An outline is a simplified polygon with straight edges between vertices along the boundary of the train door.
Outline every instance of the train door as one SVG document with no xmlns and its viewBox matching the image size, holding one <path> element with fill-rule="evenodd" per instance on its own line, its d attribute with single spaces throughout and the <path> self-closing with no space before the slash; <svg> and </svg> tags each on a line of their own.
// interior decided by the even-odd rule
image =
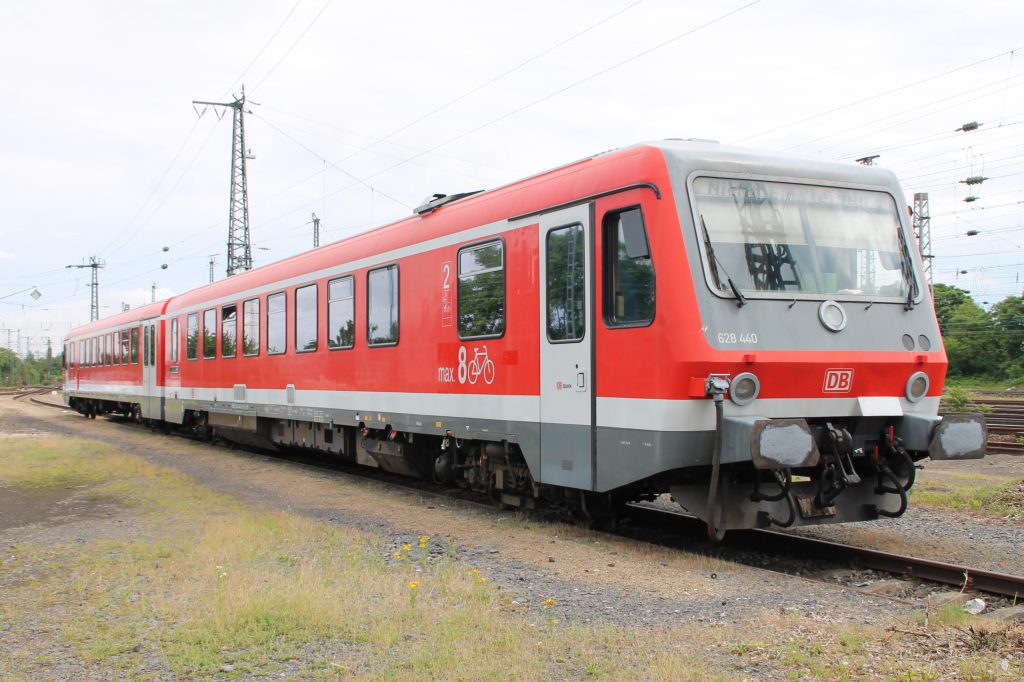
<svg viewBox="0 0 1024 682">
<path fill-rule="evenodd" d="M 67 376 L 66 385 L 68 389 L 73 389 L 77 391 L 79 387 L 78 356 L 78 341 L 68 341 L 65 353 L 65 360 L 67 371 Z"/>
<path fill-rule="evenodd" d="M 143 351 L 142 355 L 143 363 L 142 369 L 143 373 L 142 385 L 143 395 L 141 402 L 143 418 L 162 419 L 162 396 L 157 386 L 156 376 L 157 372 L 156 352 L 157 344 L 157 333 L 158 325 L 156 320 L 145 320 L 143 324 Z"/>
<path fill-rule="evenodd" d="M 546 483 L 584 489 L 593 489 L 593 331 L 591 207 L 586 204 L 546 214 L 539 220 L 540 361 L 541 480 Z"/>
</svg>

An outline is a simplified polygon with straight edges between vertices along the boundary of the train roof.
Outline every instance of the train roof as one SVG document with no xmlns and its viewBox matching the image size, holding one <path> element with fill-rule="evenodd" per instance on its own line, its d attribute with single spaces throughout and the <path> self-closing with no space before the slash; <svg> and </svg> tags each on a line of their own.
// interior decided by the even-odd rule
<svg viewBox="0 0 1024 682">
<path fill-rule="evenodd" d="M 690 171 L 698 171 L 713 166 L 716 171 L 749 175 L 766 175 L 807 179 L 826 179 L 830 182 L 882 186 L 893 188 L 899 187 L 893 171 L 880 166 L 869 166 L 857 163 L 843 162 L 792 155 L 782 155 L 741 147 L 724 145 L 705 140 L 667 139 L 646 144 L 662 150 L 669 165 Z"/>
<path fill-rule="evenodd" d="M 719 171 L 781 177 L 820 178 L 855 184 L 898 187 L 893 173 L 881 167 L 774 154 L 702 140 L 669 139 L 645 142 L 592 155 L 489 190 L 436 202 L 436 206 L 389 224 L 200 287 L 177 296 L 77 328 L 68 336 L 88 333 L 222 299 L 272 283 L 450 233 L 466 224 L 465 212 L 472 212 L 471 222 L 482 225 L 516 216 L 528 215 L 565 202 L 634 183 L 651 182 L 664 175 L 666 165 L 677 180 L 692 171 L 712 167 Z"/>
<path fill-rule="evenodd" d="M 74 328 L 67 333 L 66 338 L 85 336 L 106 331 L 112 331 L 118 328 L 126 326 L 162 315 L 171 299 L 166 299 L 121 312 L 111 316 Z"/>
<path fill-rule="evenodd" d="M 466 225 L 465 212 L 472 212 L 471 223 L 482 225 L 535 211 L 564 202 L 570 198 L 596 193 L 625 182 L 622 178 L 635 178 L 639 175 L 663 174 L 664 158 L 658 149 L 648 145 L 635 146 L 585 158 L 487 191 L 476 193 L 423 214 L 414 214 L 398 221 L 204 286 L 173 298 L 167 312 L 189 308 L 204 301 L 217 300 L 273 282 L 290 278 L 407 245 L 445 235 Z"/>
</svg>

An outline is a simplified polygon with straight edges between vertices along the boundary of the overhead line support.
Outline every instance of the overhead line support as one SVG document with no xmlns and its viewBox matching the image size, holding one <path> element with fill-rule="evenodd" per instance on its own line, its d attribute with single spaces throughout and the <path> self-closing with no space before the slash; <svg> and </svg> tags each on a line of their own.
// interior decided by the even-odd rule
<svg viewBox="0 0 1024 682">
<path fill-rule="evenodd" d="M 227 276 L 252 269 L 252 263 L 247 188 L 246 160 L 254 158 L 245 146 L 244 114 L 253 112 L 246 110 L 246 100 L 243 84 L 242 94 L 231 102 L 192 101 L 194 105 L 221 107 L 232 110 L 233 120 L 232 149 L 226 270 Z"/>
</svg>

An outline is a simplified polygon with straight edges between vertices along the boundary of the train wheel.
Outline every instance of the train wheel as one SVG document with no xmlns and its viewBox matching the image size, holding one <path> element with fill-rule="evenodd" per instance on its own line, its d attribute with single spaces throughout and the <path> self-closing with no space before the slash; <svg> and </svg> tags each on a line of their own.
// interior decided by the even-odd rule
<svg viewBox="0 0 1024 682">
<path fill-rule="evenodd" d="M 605 493 L 583 492 L 581 496 L 581 509 L 590 527 L 596 529 L 614 529 L 625 515 L 625 501 L 620 493 Z"/>
</svg>

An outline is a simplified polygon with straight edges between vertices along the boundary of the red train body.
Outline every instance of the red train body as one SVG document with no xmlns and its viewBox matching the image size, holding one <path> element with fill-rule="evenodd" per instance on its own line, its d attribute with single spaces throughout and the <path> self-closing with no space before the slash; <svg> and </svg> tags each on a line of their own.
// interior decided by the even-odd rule
<svg viewBox="0 0 1024 682">
<path fill-rule="evenodd" d="M 408 219 L 74 330 L 68 336 L 65 390 L 69 404 L 85 414 L 119 411 L 250 444 L 314 448 L 373 466 L 484 489 L 506 504 L 530 506 L 541 500 L 599 517 L 627 502 L 666 492 L 718 534 L 728 528 L 854 520 L 903 513 L 916 459 L 982 456 L 985 436 L 981 421 L 936 417 L 947 362 L 894 177 L 885 170 L 774 157 L 703 143 L 664 141 L 601 154 L 491 191 L 429 201 Z"/>
</svg>

